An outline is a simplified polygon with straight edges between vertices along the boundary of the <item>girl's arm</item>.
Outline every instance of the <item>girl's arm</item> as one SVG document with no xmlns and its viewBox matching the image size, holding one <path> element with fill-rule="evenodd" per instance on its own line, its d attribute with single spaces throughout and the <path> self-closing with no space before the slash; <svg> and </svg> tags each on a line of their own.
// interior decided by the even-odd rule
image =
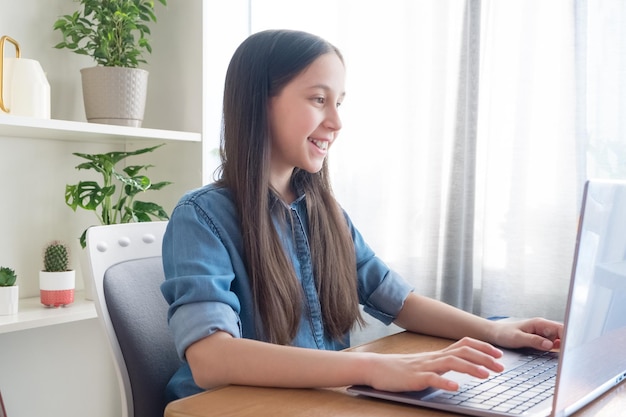
<svg viewBox="0 0 626 417">
<path fill-rule="evenodd" d="M 562 331 L 560 324 L 541 319 L 533 319 L 517 322 L 501 323 L 487 320 L 455 308 L 441 302 L 411 293 L 407 299 L 395 323 L 411 331 L 453 339 L 462 339 L 447 348 L 433 352 L 412 354 L 381 354 L 365 352 L 328 351 L 277 345 L 253 340 L 233 337 L 228 333 L 219 331 L 192 344 L 186 351 L 186 357 L 197 385 L 205 389 L 227 384 L 296 388 L 335 387 L 356 384 L 362 384 L 389 391 L 403 391 L 420 390 L 429 387 L 451 390 L 459 389 L 457 384 L 440 376 L 452 370 L 483 378 L 488 376 L 488 369 L 498 373 L 504 369 L 497 360 L 503 353 L 488 343 L 509 347 L 529 346 L 545 350 L 557 347 Z"/>
<path fill-rule="evenodd" d="M 558 347 L 562 334 L 563 329 L 560 323 L 537 318 L 513 322 L 500 322 L 485 319 L 456 308 L 439 301 L 411 293 L 407 298 L 395 322 L 399 326 L 414 332 L 458 340 L 463 337 L 471 337 L 501 346 L 510 348 L 531 347 L 542 350 L 549 350 Z"/>
<path fill-rule="evenodd" d="M 363 384 L 390 391 L 420 390 L 430 386 L 451 390 L 459 389 L 457 384 L 439 376 L 451 369 L 483 378 L 487 377 L 489 369 L 498 372 L 503 368 L 496 360 L 502 353 L 487 343 L 467 338 L 439 351 L 416 354 L 381 354 L 364 352 L 329 351 L 276 345 L 248 339 L 234 338 L 228 333 L 219 331 L 193 344 L 187 349 L 186 354 L 195 382 L 201 387 L 207 389 L 226 384 L 299 388 L 334 387 L 355 384 Z"/>
</svg>

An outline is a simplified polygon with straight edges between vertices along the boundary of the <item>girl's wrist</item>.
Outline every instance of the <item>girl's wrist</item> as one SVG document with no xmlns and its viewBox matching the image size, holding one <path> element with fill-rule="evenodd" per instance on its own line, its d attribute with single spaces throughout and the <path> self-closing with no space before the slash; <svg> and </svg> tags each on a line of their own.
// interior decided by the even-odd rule
<svg viewBox="0 0 626 417">
<path fill-rule="evenodd" d="M 486 320 L 487 324 L 485 327 L 485 337 L 483 340 L 491 344 L 496 345 L 500 345 L 499 338 L 500 329 L 503 325 L 497 320 Z"/>
<path fill-rule="evenodd" d="M 350 358 L 349 362 L 350 370 L 349 369 L 350 376 L 346 379 L 352 381 L 348 384 L 367 385 L 373 385 L 373 371 L 376 367 L 376 361 L 380 354 L 368 352 L 349 352 Z"/>
</svg>

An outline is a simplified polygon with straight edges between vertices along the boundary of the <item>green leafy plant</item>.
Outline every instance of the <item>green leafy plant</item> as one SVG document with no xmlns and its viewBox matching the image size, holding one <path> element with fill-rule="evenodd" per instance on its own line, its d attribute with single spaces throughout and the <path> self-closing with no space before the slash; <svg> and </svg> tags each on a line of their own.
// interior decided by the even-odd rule
<svg viewBox="0 0 626 417">
<path fill-rule="evenodd" d="M 44 263 L 44 271 L 49 272 L 63 272 L 69 270 L 69 249 L 66 244 L 59 241 L 53 241 L 46 246 L 44 250 L 44 255 L 43 259 Z"/>
<path fill-rule="evenodd" d="M 10 268 L 6 267 L 0 267 L 0 287 L 9 287 L 15 285 L 15 284 L 17 277 L 14 270 Z"/>
<path fill-rule="evenodd" d="M 79 208 L 95 212 L 101 224 L 105 225 L 134 222 L 145 222 L 152 221 L 154 217 L 159 220 L 166 220 L 170 218 L 162 206 L 155 203 L 134 200 L 138 194 L 150 190 L 159 190 L 172 183 L 168 181 L 154 183 L 146 176 L 139 173 L 153 167 L 153 165 L 130 165 L 120 170 L 116 169 L 117 164 L 128 157 L 152 152 L 164 144 L 129 152 L 111 152 L 104 154 L 94 154 L 72 153 L 89 161 L 76 166 L 77 170 L 89 169 L 94 170 L 102 175 L 102 184 L 95 181 L 82 181 L 73 185 L 66 185 L 65 194 L 65 203 L 75 211 Z M 86 228 L 80 238 L 81 247 L 86 248 Z"/>
<path fill-rule="evenodd" d="M 53 28 L 60 31 L 63 36 L 63 41 L 54 46 L 58 49 L 66 48 L 78 54 L 91 56 L 98 65 L 132 68 L 136 68 L 139 63 L 147 63 L 141 54 L 145 51 L 151 54 L 152 50 L 148 37 L 151 33 L 148 24 L 157 20 L 154 10 L 155 0 L 75 0 L 83 7 L 70 15 L 64 15 L 55 22 Z M 162 5 L 167 6 L 167 0 L 159 0 Z"/>
</svg>

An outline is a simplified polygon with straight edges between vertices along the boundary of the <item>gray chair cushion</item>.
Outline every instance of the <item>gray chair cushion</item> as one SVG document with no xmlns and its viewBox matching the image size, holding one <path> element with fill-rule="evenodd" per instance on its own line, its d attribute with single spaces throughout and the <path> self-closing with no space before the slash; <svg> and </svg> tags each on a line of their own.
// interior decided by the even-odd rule
<svg viewBox="0 0 626 417">
<path fill-rule="evenodd" d="M 168 306 L 160 291 L 160 285 L 164 280 L 161 257 L 153 257 L 122 262 L 111 267 L 105 272 L 103 284 L 104 294 L 109 313 L 127 368 L 132 389 L 135 417 L 162 417 L 166 405 L 165 396 L 165 386 L 181 364 L 176 352 L 172 336 L 167 325 L 167 312 Z"/>
</svg>

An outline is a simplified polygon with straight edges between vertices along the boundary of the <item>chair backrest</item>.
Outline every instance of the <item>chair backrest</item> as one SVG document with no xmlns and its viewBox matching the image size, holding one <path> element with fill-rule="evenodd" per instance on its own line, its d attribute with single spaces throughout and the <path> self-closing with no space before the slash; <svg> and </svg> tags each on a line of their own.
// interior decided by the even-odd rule
<svg viewBox="0 0 626 417">
<path fill-rule="evenodd" d="M 160 291 L 160 285 L 164 280 L 161 258 L 162 239 L 167 222 L 144 222 L 90 227 L 87 232 L 87 247 L 94 286 L 94 299 L 100 321 L 103 325 L 109 342 L 120 385 L 123 417 L 162 417 L 165 406 L 165 386 L 180 364 L 171 334 L 167 325 L 167 304 Z"/>
</svg>

